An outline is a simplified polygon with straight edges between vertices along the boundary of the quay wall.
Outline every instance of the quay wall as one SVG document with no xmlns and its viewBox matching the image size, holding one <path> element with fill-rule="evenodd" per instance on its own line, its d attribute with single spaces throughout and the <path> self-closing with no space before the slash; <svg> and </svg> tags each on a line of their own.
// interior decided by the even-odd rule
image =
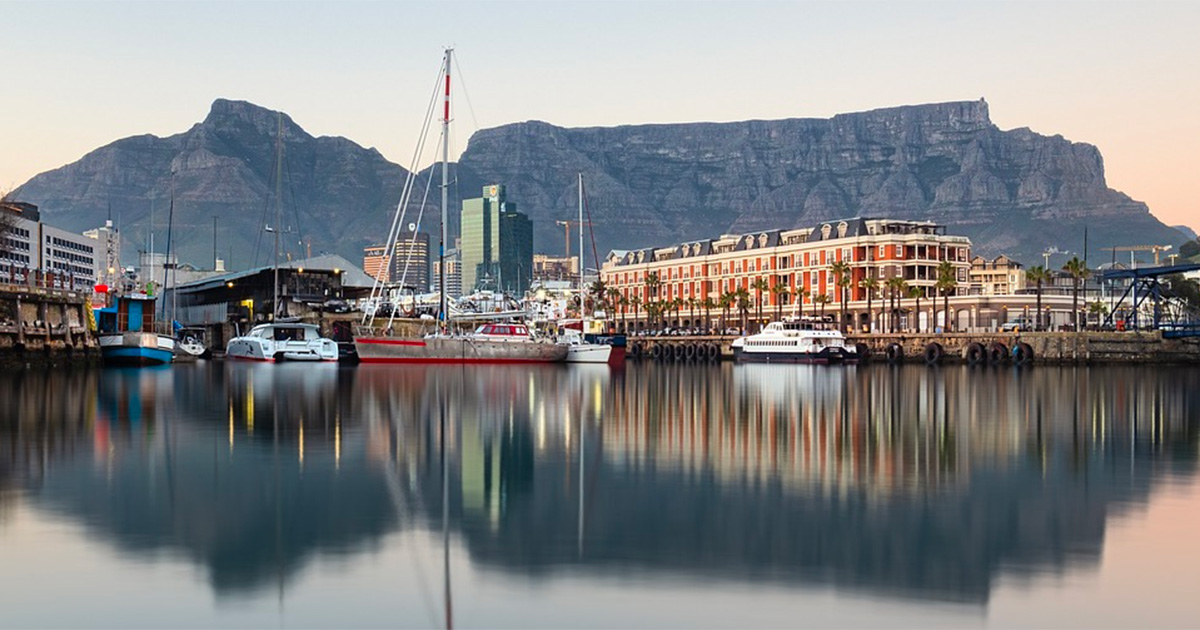
<svg viewBox="0 0 1200 630">
<path fill-rule="evenodd" d="M 1027 362 L 1035 364 L 1183 364 L 1200 365 L 1200 338 L 1166 339 L 1157 331 L 1102 332 L 1081 331 L 1076 332 L 965 333 L 915 334 L 857 334 L 847 337 L 847 344 L 864 346 L 871 362 L 951 364 L 977 362 L 987 364 L 1020 362 L 1025 356 L 1014 357 L 1013 349 L 1021 344 L 1028 353 Z M 712 356 L 707 347 L 716 346 L 719 359 L 732 359 L 731 343 L 737 337 L 723 336 L 687 336 L 683 337 L 629 337 L 629 356 L 634 359 L 661 360 L 706 360 Z M 889 351 L 890 346 L 897 346 L 901 352 Z M 687 351 L 689 344 L 696 349 Z"/>
<path fill-rule="evenodd" d="M 17 367 L 36 364 L 47 365 L 86 363 L 98 362 L 100 356 L 98 343 L 91 329 L 91 315 L 88 295 L 70 290 L 19 285 L 0 285 L 0 366 Z"/>
</svg>

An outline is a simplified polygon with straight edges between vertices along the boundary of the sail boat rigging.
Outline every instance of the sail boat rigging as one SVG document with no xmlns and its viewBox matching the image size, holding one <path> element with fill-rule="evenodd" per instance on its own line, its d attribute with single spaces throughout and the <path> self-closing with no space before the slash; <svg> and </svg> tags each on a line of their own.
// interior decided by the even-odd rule
<svg viewBox="0 0 1200 630">
<path fill-rule="evenodd" d="M 567 363 L 607 363 L 613 350 L 612 345 L 586 342 L 584 337 L 587 327 L 586 283 L 585 282 L 583 246 L 583 187 L 582 172 L 578 175 L 579 241 L 579 268 L 578 283 L 580 314 L 580 331 L 566 329 L 563 334 L 562 341 L 568 348 L 568 353 L 566 359 Z"/>
<path fill-rule="evenodd" d="M 449 137 L 451 90 L 452 49 L 446 49 L 442 64 L 441 169 L 441 208 L 439 232 L 438 259 L 443 273 L 439 274 L 439 302 L 436 333 L 421 338 L 401 339 L 393 338 L 391 325 L 382 331 L 366 324 L 373 322 L 370 317 L 364 318 L 364 329 L 354 339 L 359 360 L 366 363 L 506 363 L 555 362 L 564 360 L 567 354 L 566 346 L 535 337 L 528 327 L 522 324 L 483 324 L 471 335 L 459 335 L 452 332 L 447 300 L 445 262 L 448 223 L 447 219 L 449 200 Z M 413 186 L 410 173 L 394 221 L 387 245 L 392 246 L 395 231 L 405 207 L 404 199 Z M 427 130 L 430 124 L 427 119 L 422 130 Z M 424 143 L 424 134 L 417 145 Z"/>
</svg>

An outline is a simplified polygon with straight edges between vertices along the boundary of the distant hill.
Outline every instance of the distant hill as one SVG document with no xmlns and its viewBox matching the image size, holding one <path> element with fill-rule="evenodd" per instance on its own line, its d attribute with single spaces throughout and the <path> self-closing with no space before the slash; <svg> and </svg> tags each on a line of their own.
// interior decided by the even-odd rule
<svg viewBox="0 0 1200 630">
<path fill-rule="evenodd" d="M 562 252 L 563 233 L 553 220 L 576 216 L 575 177 L 583 172 L 599 255 L 609 249 L 661 245 L 737 231 L 812 225 L 829 219 L 856 216 L 933 220 L 973 239 L 976 252 L 989 256 L 1007 253 L 1030 264 L 1039 263 L 1045 248 L 1081 252 L 1086 224 L 1091 248 L 1146 243 L 1183 243 L 1185 235 L 1153 218 L 1146 205 L 1106 186 L 1102 159 L 1096 147 L 1022 129 L 1003 131 L 991 123 L 986 102 L 972 101 L 898 107 L 818 119 L 646 125 L 568 129 L 541 122 L 525 122 L 477 131 L 453 170 L 452 201 L 477 196 L 484 183 L 505 182 L 511 199 L 534 220 L 536 251 Z M 219 215 L 218 250 L 237 268 L 270 262 L 270 246 L 259 245 L 272 183 L 277 114 L 245 102 L 217 100 L 204 121 L 170 138 L 137 135 L 94 150 L 75 163 L 37 176 L 14 192 L 16 197 L 40 205 L 47 221 L 80 231 L 102 224 L 110 203 L 126 238 L 126 256 L 148 247 L 147 228 L 152 207 L 158 229 L 156 249 L 162 249 L 173 168 L 176 204 L 175 243 L 184 261 L 209 265 L 212 255 L 212 215 Z M 313 137 L 284 115 L 287 164 L 285 226 L 308 238 L 313 252 L 330 251 L 361 261 L 362 246 L 384 239 L 406 172 L 376 152 L 339 137 Z M 436 209 L 428 208 L 422 226 L 436 232 Z M 457 232 L 457 213 L 451 213 L 450 232 Z"/>
</svg>

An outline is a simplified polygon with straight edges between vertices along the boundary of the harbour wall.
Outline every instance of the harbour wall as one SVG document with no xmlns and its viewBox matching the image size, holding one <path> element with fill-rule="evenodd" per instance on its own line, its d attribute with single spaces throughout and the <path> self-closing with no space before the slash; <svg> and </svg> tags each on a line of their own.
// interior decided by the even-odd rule
<svg viewBox="0 0 1200 630">
<path fill-rule="evenodd" d="M 87 295 L 70 290 L 18 285 L 0 285 L 0 366 L 15 367 L 30 365 L 53 365 L 97 362 L 100 356 L 98 342 L 89 327 L 91 314 Z"/>
<path fill-rule="evenodd" d="M 1076 332 L 968 333 L 914 334 L 860 334 L 847 337 L 847 344 L 860 347 L 871 362 L 947 364 L 960 363 L 987 365 L 1010 364 L 1181 364 L 1200 365 L 1200 338 L 1165 339 L 1159 331 L 1101 332 L 1082 331 Z M 731 344 L 735 337 L 697 336 L 675 337 L 630 337 L 628 356 L 635 359 L 666 361 L 701 361 L 733 359 Z"/>
</svg>

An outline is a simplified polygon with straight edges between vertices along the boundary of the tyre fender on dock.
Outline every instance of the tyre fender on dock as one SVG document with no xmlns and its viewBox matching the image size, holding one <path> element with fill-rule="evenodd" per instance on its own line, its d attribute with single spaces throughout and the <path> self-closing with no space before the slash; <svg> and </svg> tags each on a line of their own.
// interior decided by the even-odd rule
<svg viewBox="0 0 1200 630">
<path fill-rule="evenodd" d="M 710 362 L 715 362 L 719 361 L 720 357 L 720 347 L 716 344 L 709 344 L 707 347 L 707 357 Z"/>
<path fill-rule="evenodd" d="M 657 343 L 650 346 L 649 351 L 649 356 L 653 359 L 657 360 L 662 357 L 663 349 L 662 345 Z"/>
<path fill-rule="evenodd" d="M 870 347 L 864 343 L 857 343 L 855 346 L 855 354 L 858 361 L 862 363 L 869 361 L 871 354 Z"/>
<path fill-rule="evenodd" d="M 1034 353 L 1032 348 L 1027 342 L 1019 342 L 1013 347 L 1012 354 L 1012 360 L 1015 365 L 1022 366 L 1026 366 L 1031 364 L 1034 357 Z"/>
<path fill-rule="evenodd" d="M 944 352 L 943 348 L 938 342 L 931 342 L 925 347 L 923 355 L 926 364 L 931 366 L 939 364 L 943 356 Z"/>
<path fill-rule="evenodd" d="M 1008 349 L 1002 342 L 995 342 L 990 345 L 988 352 L 988 359 L 990 364 L 995 365 L 1002 365 L 1008 358 Z"/>
<path fill-rule="evenodd" d="M 685 344 L 680 343 L 674 345 L 673 350 L 673 356 L 674 360 L 678 362 L 682 362 L 685 358 Z"/>
<path fill-rule="evenodd" d="M 697 350 L 696 345 L 691 343 L 687 343 L 684 349 L 684 358 L 688 361 L 692 361 L 696 358 Z"/>
<path fill-rule="evenodd" d="M 903 347 L 899 344 L 893 342 L 886 347 L 884 353 L 886 359 L 889 364 L 895 364 L 902 363 L 905 357 Z"/>
<path fill-rule="evenodd" d="M 982 364 L 986 364 L 987 360 L 987 353 L 983 345 L 978 342 L 973 342 L 967 346 L 964 355 L 965 362 L 970 366 L 976 366 Z"/>
<path fill-rule="evenodd" d="M 629 346 L 629 353 L 632 358 L 636 359 L 640 359 L 643 354 L 643 348 L 641 342 L 635 342 Z"/>
</svg>

